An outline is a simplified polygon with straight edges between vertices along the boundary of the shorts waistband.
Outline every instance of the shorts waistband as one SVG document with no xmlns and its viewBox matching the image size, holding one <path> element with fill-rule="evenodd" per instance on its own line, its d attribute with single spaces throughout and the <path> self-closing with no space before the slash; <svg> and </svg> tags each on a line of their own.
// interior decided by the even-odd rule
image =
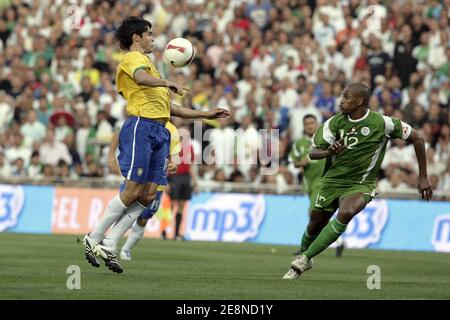
<svg viewBox="0 0 450 320">
<path fill-rule="evenodd" d="M 152 119 L 143 117 L 135 116 L 130 116 L 130 118 L 139 119 L 139 121 L 151 122 L 152 123 L 165 127 L 168 120 L 161 118 Z"/>
</svg>

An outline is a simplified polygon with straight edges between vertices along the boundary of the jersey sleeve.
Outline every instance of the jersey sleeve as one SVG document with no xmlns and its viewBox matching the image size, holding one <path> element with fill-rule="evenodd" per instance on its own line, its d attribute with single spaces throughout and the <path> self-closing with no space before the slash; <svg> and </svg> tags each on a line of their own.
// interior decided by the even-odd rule
<svg viewBox="0 0 450 320">
<path fill-rule="evenodd" d="M 335 117 L 332 117 L 320 126 L 318 130 L 314 133 L 312 145 L 316 148 L 325 149 L 329 147 L 336 139 L 336 135 L 337 131 Z"/>
<path fill-rule="evenodd" d="M 410 125 L 394 117 L 384 116 L 383 116 L 385 124 L 385 135 L 391 139 L 398 139 L 407 140 L 410 135 L 412 131 L 412 129 Z"/>
<path fill-rule="evenodd" d="M 124 72 L 132 78 L 134 77 L 134 73 L 138 70 L 140 69 L 144 69 L 148 68 L 147 58 L 142 54 L 138 52 L 133 52 L 126 54 L 123 59 L 119 66 Z"/>
<path fill-rule="evenodd" d="M 171 137 L 170 154 L 173 155 L 177 155 L 180 153 L 181 149 L 181 145 L 178 133 L 175 134 L 175 135 Z"/>
</svg>

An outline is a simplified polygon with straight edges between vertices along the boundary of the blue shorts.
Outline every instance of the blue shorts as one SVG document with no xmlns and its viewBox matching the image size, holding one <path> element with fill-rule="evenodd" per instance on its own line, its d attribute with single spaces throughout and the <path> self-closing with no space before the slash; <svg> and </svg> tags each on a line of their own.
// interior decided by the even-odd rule
<svg viewBox="0 0 450 320">
<path fill-rule="evenodd" d="M 141 184 L 153 182 L 159 185 L 167 185 L 167 173 L 169 160 L 170 140 L 170 132 L 166 128 L 164 124 L 146 118 L 131 116 L 124 123 L 120 131 L 119 138 L 119 152 L 118 161 L 123 176 L 128 180 Z"/>
</svg>

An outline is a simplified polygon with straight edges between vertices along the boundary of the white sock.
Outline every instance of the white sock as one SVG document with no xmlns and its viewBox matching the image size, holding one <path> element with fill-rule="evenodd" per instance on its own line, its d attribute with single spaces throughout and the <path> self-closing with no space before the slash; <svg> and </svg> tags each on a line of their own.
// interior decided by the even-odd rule
<svg viewBox="0 0 450 320">
<path fill-rule="evenodd" d="M 136 221 L 133 226 L 130 234 L 128 237 L 126 242 L 122 248 L 122 250 L 129 251 L 134 247 L 143 236 L 144 235 L 145 227 L 140 225 Z"/>
<path fill-rule="evenodd" d="M 113 227 L 111 231 L 107 237 L 103 241 L 106 246 L 112 248 L 116 249 L 117 243 L 137 219 L 146 207 L 140 204 L 136 201 L 131 205 Z"/>
<path fill-rule="evenodd" d="M 127 207 L 123 203 L 117 194 L 110 202 L 103 215 L 101 219 L 94 230 L 89 237 L 97 244 L 101 242 L 104 238 L 105 234 L 110 227 L 120 218 L 127 209 Z"/>
</svg>

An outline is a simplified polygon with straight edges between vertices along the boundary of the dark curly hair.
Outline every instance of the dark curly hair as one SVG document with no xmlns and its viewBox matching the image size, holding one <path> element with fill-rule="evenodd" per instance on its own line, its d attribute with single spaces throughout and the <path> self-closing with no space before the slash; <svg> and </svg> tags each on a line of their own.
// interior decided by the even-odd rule
<svg viewBox="0 0 450 320">
<path fill-rule="evenodd" d="M 114 38 L 117 43 L 122 50 L 129 50 L 129 49 L 133 42 L 132 38 L 133 34 L 138 34 L 140 37 L 145 32 L 152 28 L 152 24 L 148 21 L 142 18 L 135 16 L 131 16 L 125 19 L 117 30 L 115 34 Z"/>
</svg>

